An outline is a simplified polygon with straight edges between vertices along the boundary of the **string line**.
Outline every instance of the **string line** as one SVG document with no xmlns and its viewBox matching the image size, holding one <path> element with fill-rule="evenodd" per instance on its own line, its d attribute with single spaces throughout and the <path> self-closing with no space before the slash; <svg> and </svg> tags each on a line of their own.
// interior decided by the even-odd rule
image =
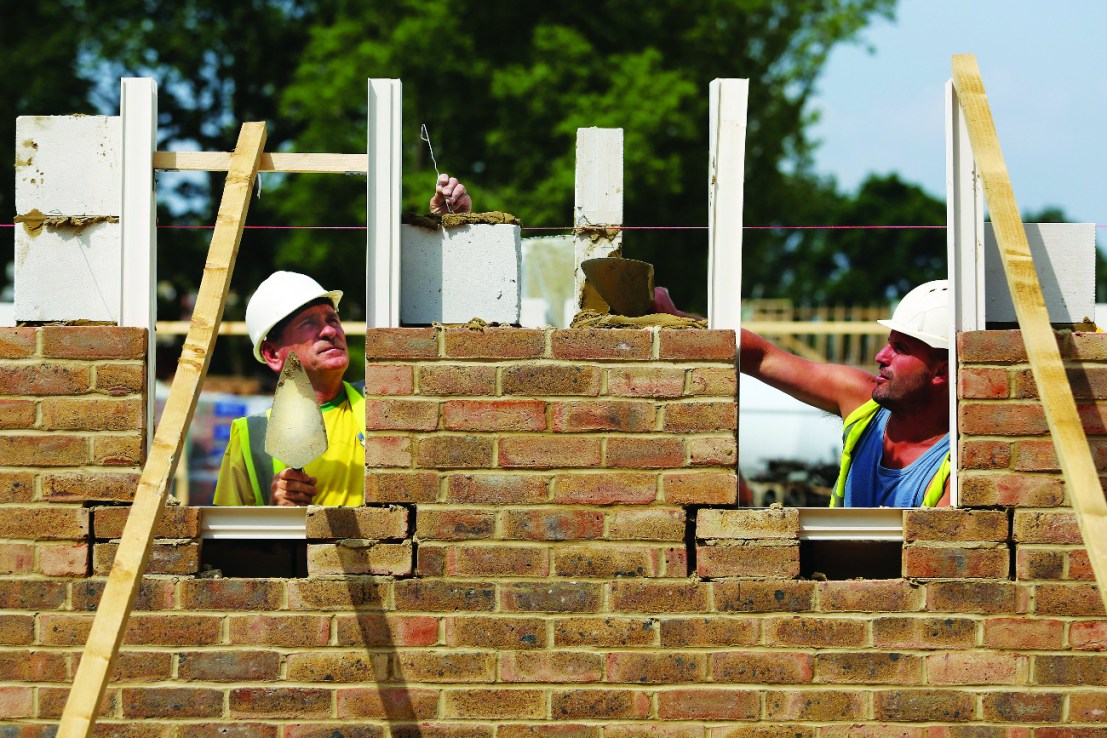
<svg viewBox="0 0 1107 738">
<path fill-rule="evenodd" d="M 947 229 L 947 225 L 748 225 L 741 228 L 745 230 L 943 230 Z M 369 227 L 352 225 L 348 226 L 278 225 L 244 225 L 244 230 L 318 230 L 365 231 Z M 673 231 L 708 230 L 708 226 L 609 226 L 609 230 L 636 231 Z M 175 224 L 173 225 L 157 225 L 158 230 L 213 230 L 216 226 L 203 224 Z M 574 231 L 574 226 L 551 226 L 547 227 L 521 226 L 522 231 Z M 15 223 L 0 223 L 0 228 L 15 228 Z M 1095 229 L 1107 229 L 1107 224 L 1095 224 Z"/>
</svg>

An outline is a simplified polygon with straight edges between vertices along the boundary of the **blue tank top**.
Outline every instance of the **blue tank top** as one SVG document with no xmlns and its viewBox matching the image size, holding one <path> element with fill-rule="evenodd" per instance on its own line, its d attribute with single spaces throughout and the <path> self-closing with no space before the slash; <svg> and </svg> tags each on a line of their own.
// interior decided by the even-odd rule
<svg viewBox="0 0 1107 738">
<path fill-rule="evenodd" d="M 883 453 L 882 445 L 886 426 L 892 412 L 886 408 L 881 408 L 865 430 L 853 451 L 853 460 L 849 470 L 844 491 L 844 507 L 916 507 L 921 506 L 928 484 L 934 477 L 949 451 L 949 437 L 948 433 L 915 461 L 903 469 L 889 469 L 880 464 Z"/>
</svg>

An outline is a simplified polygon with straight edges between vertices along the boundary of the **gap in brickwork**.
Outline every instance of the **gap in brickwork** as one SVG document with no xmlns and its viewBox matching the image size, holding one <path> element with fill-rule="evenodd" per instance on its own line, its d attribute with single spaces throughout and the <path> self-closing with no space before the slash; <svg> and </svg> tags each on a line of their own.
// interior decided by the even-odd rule
<svg viewBox="0 0 1107 738">
<path fill-rule="evenodd" d="M 902 542 L 890 541 L 806 540 L 800 542 L 800 574 L 805 578 L 836 580 L 863 579 L 902 579 Z"/>
<path fill-rule="evenodd" d="M 219 570 L 225 578 L 307 578 L 307 542 L 300 540 L 215 540 L 205 540 L 201 548 L 201 570 Z"/>
</svg>

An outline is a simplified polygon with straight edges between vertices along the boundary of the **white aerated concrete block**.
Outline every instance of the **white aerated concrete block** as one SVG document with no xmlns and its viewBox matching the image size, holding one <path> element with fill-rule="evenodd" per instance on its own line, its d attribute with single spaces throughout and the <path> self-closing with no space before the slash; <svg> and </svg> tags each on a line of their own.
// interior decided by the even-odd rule
<svg viewBox="0 0 1107 738">
<path fill-rule="evenodd" d="M 1095 319 L 1095 223 L 1043 223 L 1039 224 L 1027 223 L 1024 229 L 1051 323 L 1076 323 Z M 1013 323 L 1017 320 L 991 223 L 985 223 L 985 322 Z"/>
<path fill-rule="evenodd" d="M 475 317 L 491 323 L 518 324 L 520 315 L 520 227 L 507 224 L 470 224 L 446 229 L 431 230 L 411 225 L 401 225 L 400 321 L 402 325 L 428 325 L 433 322 L 464 323 Z"/>
<path fill-rule="evenodd" d="M 85 116 L 18 117 L 17 122 L 16 149 L 16 213 L 25 216 L 36 210 L 47 216 L 65 216 L 77 219 L 77 225 L 44 226 L 33 236 L 22 223 L 15 227 L 14 319 L 18 321 L 61 321 L 82 320 L 119 322 L 121 258 L 119 222 L 97 222 L 81 226 L 79 219 L 121 215 L 121 133 L 119 117 Z"/>
</svg>

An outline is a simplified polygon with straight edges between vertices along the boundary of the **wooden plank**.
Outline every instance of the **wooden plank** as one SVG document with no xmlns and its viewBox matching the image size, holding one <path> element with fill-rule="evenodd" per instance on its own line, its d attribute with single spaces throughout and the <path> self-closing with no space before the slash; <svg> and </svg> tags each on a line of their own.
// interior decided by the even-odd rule
<svg viewBox="0 0 1107 738">
<path fill-rule="evenodd" d="M 1064 478 L 1068 495 L 1074 508 L 1104 604 L 1107 609 L 1107 505 L 1085 432 L 1082 426 L 1049 319 L 1025 233 L 976 60 L 973 55 L 954 55 L 953 60 L 953 81 L 963 110 L 978 170 L 981 176 L 994 230 L 1016 314 Z"/>
<path fill-rule="evenodd" d="M 363 154 L 319 153 L 263 153 L 259 170 L 264 172 L 307 173 L 346 173 L 365 174 L 368 170 L 368 156 Z M 156 151 L 153 156 L 153 168 L 162 171 L 228 171 L 231 164 L 232 152 L 194 152 Z"/>
<path fill-rule="evenodd" d="M 623 153 L 623 130 L 619 128 L 578 128 L 577 132 L 576 151 L 574 226 L 578 228 L 592 226 L 617 226 L 623 223 L 624 166 Z M 581 299 L 585 281 L 585 276 L 580 266 L 582 262 L 594 258 L 602 258 L 620 252 L 622 245 L 622 230 L 604 233 L 596 231 L 583 232 L 576 234 L 574 249 L 574 295 Z"/>
<path fill-rule="evenodd" d="M 153 531 L 163 510 L 168 486 L 181 455 L 184 433 L 191 421 L 202 381 L 206 374 L 224 306 L 266 134 L 265 123 L 245 123 L 241 131 L 221 201 L 188 336 L 183 347 L 176 374 L 137 489 L 134 502 L 63 713 L 57 738 L 86 738 L 91 734 L 99 707 L 150 552 Z"/>
<path fill-rule="evenodd" d="M 400 147 L 402 116 L 402 83 L 394 79 L 369 79 L 368 85 L 367 116 L 367 156 L 371 164 L 367 178 L 366 311 L 366 325 L 376 328 L 400 327 L 400 228 L 402 160 Z"/>
<path fill-rule="evenodd" d="M 710 328 L 741 330 L 741 260 L 742 256 L 745 146 L 748 104 L 748 79 L 715 79 L 710 85 L 709 181 L 708 186 L 709 204 L 708 319 Z"/>
</svg>

